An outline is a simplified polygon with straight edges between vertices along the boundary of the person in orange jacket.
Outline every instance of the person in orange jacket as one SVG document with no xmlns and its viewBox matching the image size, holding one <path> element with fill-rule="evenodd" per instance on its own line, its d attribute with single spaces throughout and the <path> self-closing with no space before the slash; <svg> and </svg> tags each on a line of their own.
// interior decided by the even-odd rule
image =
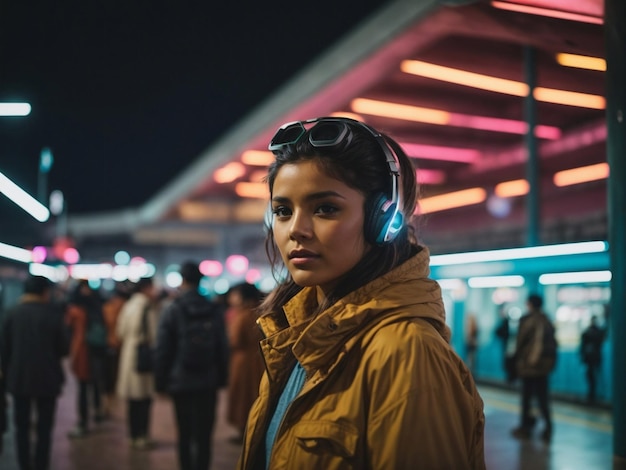
<svg viewBox="0 0 626 470">
<path fill-rule="evenodd" d="M 70 368 L 77 381 L 78 387 L 77 402 L 78 422 L 75 428 L 69 431 L 68 437 L 77 438 L 85 436 L 88 431 L 89 423 L 92 418 L 96 421 L 102 419 L 101 396 L 102 389 L 101 368 L 103 363 L 100 350 L 96 355 L 88 343 L 88 332 L 89 316 L 94 312 L 101 311 L 101 304 L 98 294 L 91 288 L 86 280 L 81 280 L 74 289 L 68 301 L 65 318 L 71 331 L 70 350 Z"/>
</svg>

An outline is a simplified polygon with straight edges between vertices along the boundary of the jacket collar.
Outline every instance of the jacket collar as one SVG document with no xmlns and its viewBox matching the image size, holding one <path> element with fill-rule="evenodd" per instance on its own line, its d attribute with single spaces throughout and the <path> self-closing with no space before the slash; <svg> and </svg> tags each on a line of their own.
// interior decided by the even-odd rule
<svg viewBox="0 0 626 470">
<path fill-rule="evenodd" d="M 420 252 L 396 268 L 344 297 L 332 306 L 312 319 L 306 314 L 315 310 L 316 302 L 315 288 L 305 288 L 290 300 L 284 307 L 284 316 L 271 315 L 263 317 L 258 322 L 267 338 L 264 342 L 264 351 L 273 353 L 265 355 L 268 361 L 278 360 L 284 368 L 285 354 L 292 360 L 294 355 L 307 372 L 307 378 L 331 369 L 360 338 L 362 333 L 367 331 L 366 325 L 389 323 L 408 318 L 427 318 L 445 339 L 449 341 L 449 330 L 445 324 L 445 314 L 438 284 L 427 277 L 429 273 L 429 251 L 424 247 Z M 268 369 L 275 369 L 268 362 Z M 285 319 L 288 325 L 284 329 Z"/>
</svg>

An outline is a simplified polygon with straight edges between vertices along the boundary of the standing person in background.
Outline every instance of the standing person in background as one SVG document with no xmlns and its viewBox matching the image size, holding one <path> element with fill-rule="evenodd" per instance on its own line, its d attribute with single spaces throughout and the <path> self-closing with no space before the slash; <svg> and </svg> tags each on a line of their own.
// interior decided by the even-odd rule
<svg viewBox="0 0 626 470">
<path fill-rule="evenodd" d="M 177 428 L 177 446 L 180 470 L 208 470 L 211 460 L 212 437 L 216 413 L 217 391 L 226 385 L 228 365 L 228 346 L 222 308 L 201 295 L 198 290 L 202 276 L 195 262 L 184 262 L 179 270 L 182 280 L 179 296 L 170 303 L 163 312 L 159 325 L 155 362 L 155 374 L 157 391 L 170 394 L 173 401 Z"/>
<path fill-rule="evenodd" d="M 150 415 L 153 398 L 155 392 L 154 381 L 154 376 L 152 372 L 141 373 L 136 370 L 137 356 L 137 346 L 144 338 L 142 323 L 145 315 L 150 344 L 156 344 L 156 332 L 158 320 L 158 314 L 154 307 L 155 290 L 152 278 L 142 278 L 136 283 L 134 291 L 129 300 L 123 305 L 117 324 L 117 335 L 121 343 L 121 348 L 117 384 L 117 395 L 126 400 L 126 408 L 130 441 L 130 445 L 135 449 L 144 450 L 150 448 L 152 444 L 149 437 Z"/>
<path fill-rule="evenodd" d="M 232 441 L 242 442 L 245 426 L 250 408 L 258 396 L 259 384 L 264 371 L 264 364 L 259 346 L 262 336 L 256 323 L 257 317 L 257 309 L 263 298 L 263 293 L 252 284 L 242 283 L 232 287 L 228 293 L 228 304 L 232 313 L 231 321 L 228 325 L 228 331 L 230 351 L 227 420 L 237 430 L 238 434 Z"/>
<path fill-rule="evenodd" d="M 102 408 L 101 395 L 103 388 L 103 358 L 105 353 L 106 335 L 102 313 L 102 305 L 99 297 L 86 280 L 80 280 L 70 297 L 66 311 L 66 321 L 71 331 L 70 356 L 70 366 L 78 382 L 77 408 L 79 420 L 76 427 L 67 434 L 69 438 L 79 438 L 85 436 L 89 430 L 90 417 L 99 422 L 102 415 Z"/>
<path fill-rule="evenodd" d="M 516 378 L 516 369 L 514 357 L 514 349 L 512 343 L 510 332 L 510 322 L 506 304 L 501 304 L 497 310 L 500 321 L 494 333 L 501 345 L 502 353 L 502 366 L 505 373 L 507 383 L 512 384 Z M 511 347 L 509 347 L 509 343 L 511 343 Z"/>
<path fill-rule="evenodd" d="M 478 322 L 475 313 L 470 313 L 467 318 L 465 348 L 466 346 L 466 362 L 471 372 L 474 374 L 476 373 L 477 353 L 479 342 L 479 333 Z"/>
<path fill-rule="evenodd" d="M 7 311 L 1 328 L 0 347 L 0 361 L 8 392 L 12 395 L 16 438 L 16 447 L 19 466 L 21 470 L 45 470 L 49 468 L 53 429 L 55 420 L 56 406 L 64 380 L 61 360 L 68 354 L 68 340 L 62 312 L 50 303 L 52 284 L 48 279 L 38 276 L 29 276 L 24 283 L 24 293 L 18 305 Z M 34 419 L 36 438 L 34 460 L 31 456 L 31 434 Z"/>
<path fill-rule="evenodd" d="M 542 309 L 543 303 L 542 297 L 532 293 L 527 299 L 528 312 L 520 319 L 517 336 L 515 353 L 517 374 L 522 381 L 521 408 L 520 425 L 511 431 L 514 437 L 524 439 L 529 438 L 536 421 L 535 417 L 531 413 L 531 399 L 536 397 L 545 425 L 540 437 L 544 442 L 549 443 L 551 439 L 553 430 L 551 417 L 549 397 L 549 375 L 553 370 L 556 364 L 556 352 L 557 348 L 554 326 Z"/>
<path fill-rule="evenodd" d="M 121 343 L 117 335 L 117 324 L 120 312 L 125 302 L 129 299 L 130 295 L 126 287 L 122 284 L 118 284 L 114 289 L 111 296 L 103 305 L 103 314 L 107 332 L 107 348 L 104 366 L 103 417 L 109 417 L 113 411 L 115 399 L 115 390 L 117 379 Z"/>
<path fill-rule="evenodd" d="M 586 365 L 586 378 L 588 387 L 587 400 L 588 404 L 593 404 L 596 399 L 596 388 L 597 372 L 600 368 L 602 360 L 602 347 L 605 337 L 605 330 L 600 328 L 597 323 L 597 318 L 595 315 L 591 317 L 590 324 L 584 331 L 581 336 L 580 345 L 580 354 L 582 362 Z"/>
<path fill-rule="evenodd" d="M 353 119 L 328 117 L 285 124 L 276 133 L 269 146 L 276 157 L 267 174 L 272 214 L 266 241 L 271 264 L 282 280 L 260 305 L 259 325 L 264 335 L 261 345 L 266 367 L 258 398 L 249 413 L 239 470 L 282 468 L 313 469 L 485 469 L 483 404 L 468 368 L 451 347 L 440 286 L 429 278 L 429 250 L 418 242 L 411 218 L 415 214 L 418 192 L 415 167 L 396 141 Z"/>
</svg>

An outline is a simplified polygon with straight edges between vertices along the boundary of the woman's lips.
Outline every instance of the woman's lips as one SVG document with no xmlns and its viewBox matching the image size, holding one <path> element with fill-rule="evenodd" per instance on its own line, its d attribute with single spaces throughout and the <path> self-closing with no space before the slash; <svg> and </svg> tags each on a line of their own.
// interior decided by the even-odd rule
<svg viewBox="0 0 626 470">
<path fill-rule="evenodd" d="M 295 250 L 289 253 L 289 259 L 292 264 L 296 266 L 300 266 L 305 265 L 319 258 L 318 254 L 305 250 Z"/>
</svg>

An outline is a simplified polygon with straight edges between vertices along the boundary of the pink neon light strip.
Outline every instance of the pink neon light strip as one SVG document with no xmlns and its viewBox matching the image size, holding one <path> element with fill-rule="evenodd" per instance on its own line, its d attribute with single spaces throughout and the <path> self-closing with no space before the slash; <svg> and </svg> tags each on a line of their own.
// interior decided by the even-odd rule
<svg viewBox="0 0 626 470">
<path fill-rule="evenodd" d="M 459 162 L 460 163 L 472 163 L 480 157 L 480 152 L 475 149 L 460 148 L 440 146 L 428 145 L 413 143 L 400 143 L 401 146 L 408 155 L 414 158 L 434 160 Z"/>
<path fill-rule="evenodd" d="M 526 134 L 528 127 L 527 123 L 523 121 L 519 121 L 497 118 L 460 114 L 450 113 L 449 124 L 454 126 L 508 133 L 519 134 Z M 535 133 L 537 137 L 549 140 L 555 140 L 561 137 L 561 130 L 552 126 L 538 125 L 535 128 Z"/>
<path fill-rule="evenodd" d="M 568 20 L 594 24 L 603 24 L 603 19 L 599 17 L 575 13 L 549 9 L 518 4 L 498 1 L 492 1 L 491 5 L 496 8 L 523 13 L 533 14 L 536 15 Z"/>
<path fill-rule="evenodd" d="M 445 182 L 445 172 L 438 170 L 418 169 L 416 173 L 419 184 L 432 185 L 441 184 Z"/>
</svg>

